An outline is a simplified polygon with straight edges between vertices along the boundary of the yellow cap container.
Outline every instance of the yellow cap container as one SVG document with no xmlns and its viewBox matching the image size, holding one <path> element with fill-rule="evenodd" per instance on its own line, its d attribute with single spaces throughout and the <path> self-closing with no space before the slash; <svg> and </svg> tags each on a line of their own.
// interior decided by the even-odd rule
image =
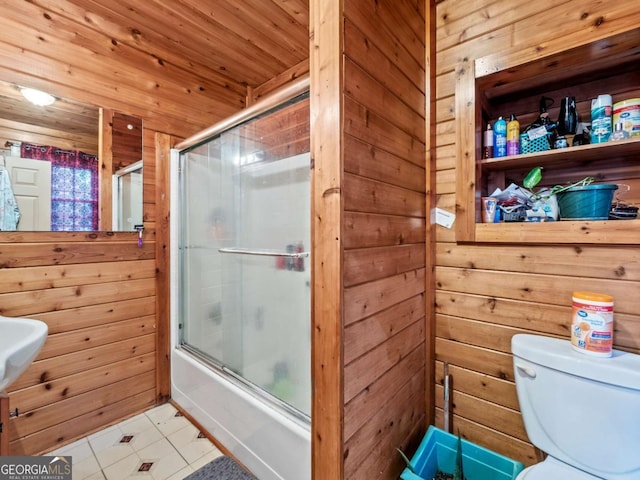
<svg viewBox="0 0 640 480">
<path fill-rule="evenodd" d="M 603 357 L 611 357 L 613 348 L 613 298 L 609 295 L 591 292 L 574 292 L 572 298 L 572 313 L 571 342 L 574 349 L 586 354 Z"/>
<path fill-rule="evenodd" d="M 613 105 L 613 123 L 614 127 L 618 124 L 622 124 L 622 129 L 630 137 L 635 137 L 640 136 L 640 98 L 632 98 L 618 102 Z"/>
</svg>

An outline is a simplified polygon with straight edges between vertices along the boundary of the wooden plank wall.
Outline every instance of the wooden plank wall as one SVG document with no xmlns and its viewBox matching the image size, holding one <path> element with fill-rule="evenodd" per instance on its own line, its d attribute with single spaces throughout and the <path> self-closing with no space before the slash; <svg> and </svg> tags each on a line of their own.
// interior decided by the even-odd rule
<svg viewBox="0 0 640 480">
<path fill-rule="evenodd" d="M 38 318 L 49 324 L 49 337 L 35 362 L 9 389 L 11 409 L 19 408 L 20 415 L 10 421 L 11 453 L 17 456 L 40 453 L 143 409 L 155 403 L 155 276 L 154 243 L 148 242 L 139 249 L 134 239 L 123 234 L 47 233 L 14 233 L 4 232 L 0 244 L 1 271 L 0 282 L 0 314 L 8 316 Z"/>
<path fill-rule="evenodd" d="M 314 479 L 396 479 L 404 465 L 395 447 L 413 448 L 424 431 L 427 405 L 425 399 L 425 231 L 425 20 L 424 1 L 361 0 L 349 2 L 321 2 L 322 8 L 312 9 L 313 40 L 320 50 L 311 56 L 312 93 L 320 101 L 312 105 L 312 118 L 324 112 L 312 127 L 312 150 L 315 164 L 314 259 L 314 386 Z M 335 102 L 340 103 L 342 121 L 328 110 L 335 110 Z M 342 452 L 334 451 L 343 442 Z"/>
<path fill-rule="evenodd" d="M 443 387 L 443 362 L 449 362 L 452 377 L 453 429 L 472 441 L 528 464 L 537 462 L 536 452 L 528 440 L 520 414 L 515 390 L 510 342 L 513 333 L 525 332 L 569 338 L 571 292 L 578 289 L 593 290 L 613 295 L 615 300 L 615 347 L 640 352 L 640 317 L 636 298 L 640 280 L 638 246 L 576 245 L 551 245 L 498 245 L 456 244 L 453 231 L 437 226 L 436 280 L 436 424 L 442 426 Z M 437 206 L 454 212 L 456 133 L 454 119 L 455 68 L 463 61 L 501 53 L 526 60 L 546 52 L 552 53 L 637 27 L 640 22 L 640 14 L 634 2 L 586 2 L 575 0 L 524 2 L 485 0 L 444 0 L 436 4 L 437 35 L 436 130 Z"/>
<path fill-rule="evenodd" d="M 195 90 L 179 94 L 173 78 L 168 86 L 175 94 L 151 101 L 156 95 L 146 87 L 150 84 L 161 84 L 172 75 L 165 67 L 143 74 L 150 82 L 141 81 L 140 59 L 136 59 L 136 52 L 122 45 L 123 52 L 101 52 L 99 45 L 111 45 L 114 37 L 84 23 L 83 15 L 73 16 L 77 9 L 67 1 L 50 3 L 49 11 L 29 2 L 13 2 L 0 18 L 0 78 L 43 89 L 55 94 L 138 117 L 143 120 L 144 200 L 145 239 L 143 247 L 138 249 L 134 233 L 0 233 L 0 315 L 36 317 L 48 323 L 50 335 L 41 353 L 34 363 L 10 389 L 11 408 L 19 408 L 20 416 L 10 420 L 11 453 L 15 455 L 43 453 L 144 410 L 168 397 L 168 372 L 163 375 L 158 371 L 167 369 L 166 331 L 158 331 L 158 326 L 168 322 L 168 310 L 163 302 L 156 303 L 156 287 L 166 294 L 167 286 L 159 276 L 167 274 L 166 263 L 156 263 L 157 250 L 163 255 L 168 252 L 167 210 L 162 204 L 156 213 L 156 195 L 168 202 L 165 176 L 160 175 L 161 186 L 157 186 L 155 137 L 157 132 L 168 132 L 185 138 L 210 124 L 206 113 L 222 105 Z M 81 33 L 84 39 L 83 44 L 69 42 L 69 36 Z M 160 244 L 156 245 L 156 221 L 161 229 Z M 242 101 L 245 94 L 237 92 L 237 100 Z"/>
</svg>

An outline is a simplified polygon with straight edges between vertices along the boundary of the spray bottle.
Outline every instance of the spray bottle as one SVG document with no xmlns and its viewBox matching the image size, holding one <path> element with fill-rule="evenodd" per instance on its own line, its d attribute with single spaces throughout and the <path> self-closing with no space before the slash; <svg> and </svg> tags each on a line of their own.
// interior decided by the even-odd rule
<svg viewBox="0 0 640 480">
<path fill-rule="evenodd" d="M 506 145 L 507 138 L 506 134 L 507 126 L 506 121 L 505 121 L 501 115 L 494 124 L 494 157 L 497 158 L 507 156 Z"/>
<path fill-rule="evenodd" d="M 591 120 L 592 124 L 591 135 L 591 143 L 603 143 L 608 141 L 612 131 L 612 99 L 611 95 L 599 95 L 597 98 L 592 100 L 591 111 Z"/>
<path fill-rule="evenodd" d="M 511 114 L 510 119 L 507 125 L 506 130 L 506 147 L 508 156 L 512 155 L 516 155 L 520 154 L 520 124 L 516 118 L 515 114 Z"/>
</svg>

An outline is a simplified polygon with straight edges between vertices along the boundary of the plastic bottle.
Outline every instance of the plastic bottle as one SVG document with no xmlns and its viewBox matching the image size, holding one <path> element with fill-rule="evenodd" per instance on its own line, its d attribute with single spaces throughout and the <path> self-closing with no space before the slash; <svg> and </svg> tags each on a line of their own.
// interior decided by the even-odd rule
<svg viewBox="0 0 640 480">
<path fill-rule="evenodd" d="M 484 143 L 483 158 L 488 159 L 493 157 L 493 131 L 489 122 L 487 124 L 487 128 L 484 135 Z"/>
<path fill-rule="evenodd" d="M 591 121 L 592 125 L 591 136 L 591 143 L 603 143 L 608 141 L 612 131 L 612 96 L 604 94 L 606 95 L 599 95 L 597 99 L 592 99 L 591 112 Z"/>
<path fill-rule="evenodd" d="M 520 124 L 516 118 L 515 114 L 511 114 L 510 119 L 507 125 L 506 130 L 506 151 L 508 156 L 512 155 L 516 155 L 520 154 Z"/>
<path fill-rule="evenodd" d="M 572 296 L 572 313 L 571 342 L 574 349 L 583 353 L 595 356 L 606 357 L 612 356 L 613 336 L 613 298 L 609 295 L 590 292 L 574 292 Z"/>
<path fill-rule="evenodd" d="M 503 157 L 507 155 L 506 148 L 506 142 L 507 140 L 506 135 L 507 125 L 505 121 L 501 115 L 494 124 L 494 157 L 496 158 Z"/>
</svg>

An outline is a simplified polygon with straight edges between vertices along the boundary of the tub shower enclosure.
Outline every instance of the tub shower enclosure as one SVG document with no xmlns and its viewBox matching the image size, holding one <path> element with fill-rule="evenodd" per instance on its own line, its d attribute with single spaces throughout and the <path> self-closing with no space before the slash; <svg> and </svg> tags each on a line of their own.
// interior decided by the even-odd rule
<svg viewBox="0 0 640 480">
<path fill-rule="evenodd" d="M 309 100 L 303 84 L 297 84 L 278 97 L 267 99 L 183 143 L 172 154 L 172 398 L 261 479 L 303 480 L 310 477 L 310 420 L 311 398 L 310 353 L 310 320 L 311 310 Z"/>
</svg>

